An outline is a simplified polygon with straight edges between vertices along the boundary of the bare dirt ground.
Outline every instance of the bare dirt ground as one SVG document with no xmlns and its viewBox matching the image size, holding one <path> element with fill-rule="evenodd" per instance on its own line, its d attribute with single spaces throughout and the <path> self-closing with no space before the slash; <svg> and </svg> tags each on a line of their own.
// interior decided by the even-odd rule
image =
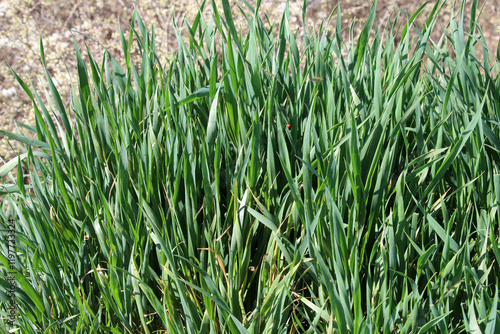
<svg viewBox="0 0 500 334">
<path fill-rule="evenodd" d="M 69 29 L 78 31 L 92 37 L 108 48 L 120 62 L 122 55 L 118 30 L 118 21 L 126 33 L 135 6 L 148 27 L 155 26 L 160 60 L 164 64 L 175 51 L 177 44 L 172 22 L 175 21 L 180 27 L 184 18 L 190 23 L 194 20 L 198 7 L 196 1 L 144 0 L 139 1 L 111 0 L 107 1 L 97 0 L 58 1 L 53 0 L 0 0 L 0 129 L 17 132 L 16 122 L 34 125 L 34 115 L 32 103 L 15 80 L 7 65 L 8 62 L 27 84 L 36 87 L 41 97 L 45 100 L 45 76 L 40 58 L 40 37 L 43 38 L 47 68 L 68 107 L 71 84 L 76 82 L 76 64 L 72 34 Z M 483 9 L 479 22 L 490 49 L 496 52 L 500 33 L 500 0 L 480 0 L 479 7 Z M 355 19 L 355 36 L 359 33 L 370 9 L 371 2 L 356 0 L 340 1 L 343 28 L 348 28 Z M 412 13 L 422 4 L 406 0 L 379 0 L 377 7 L 377 17 L 375 23 L 382 30 L 398 11 L 397 7 L 406 12 Z M 338 3 L 338 1 L 312 0 L 307 8 L 306 25 L 318 27 L 322 20 L 326 19 Z M 283 13 L 286 1 L 275 1 L 263 0 L 260 12 L 267 15 L 278 24 Z M 85 42 L 96 59 L 101 59 L 102 47 L 90 39 L 74 32 L 73 35 L 85 55 Z M 291 25 L 294 30 L 302 25 L 302 1 L 290 0 Z M 435 37 L 437 39 L 452 15 L 453 2 L 449 2 L 442 10 Z M 0 158 L 5 162 L 12 158 L 18 150 L 17 146 L 10 147 L 6 139 L 0 136 Z M 421 28 L 435 2 L 431 0 L 416 22 L 417 27 Z M 237 1 L 231 1 L 232 7 L 245 6 Z M 235 19 L 237 25 L 243 22 L 242 15 Z M 471 3 L 466 3 L 466 13 L 470 13 Z M 406 19 L 400 15 L 400 23 L 406 23 Z M 205 17 L 210 13 L 210 9 L 206 8 Z M 460 8 L 456 5 L 455 14 Z M 468 27 L 468 18 L 464 21 Z M 255 5 L 254 0 L 248 2 Z M 235 14 L 240 12 L 234 9 Z"/>
</svg>

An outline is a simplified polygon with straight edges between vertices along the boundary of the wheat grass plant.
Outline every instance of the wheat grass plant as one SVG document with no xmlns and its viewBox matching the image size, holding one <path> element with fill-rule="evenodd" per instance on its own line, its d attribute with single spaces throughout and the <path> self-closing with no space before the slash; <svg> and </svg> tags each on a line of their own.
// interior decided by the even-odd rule
<svg viewBox="0 0 500 334">
<path fill-rule="evenodd" d="M 423 28 L 412 24 L 424 6 L 411 16 L 399 12 L 390 28 L 369 36 L 375 19 L 375 2 L 360 36 L 353 42 L 341 38 L 341 11 L 335 10 L 317 32 L 303 26 L 303 39 L 289 28 L 287 7 L 280 22 L 268 22 L 259 16 L 259 3 L 240 2 L 248 23 L 248 33 L 242 34 L 234 24 L 227 0 L 219 8 L 213 2 L 210 19 L 204 19 L 205 0 L 194 22 L 184 22 L 190 38 L 183 40 L 178 28 L 178 53 L 166 64 L 158 63 L 154 34 L 135 12 L 129 32 L 119 29 L 125 62 L 121 65 L 108 50 L 99 64 L 90 53 L 86 62 L 75 41 L 79 78 L 68 101 L 61 97 L 46 70 L 47 89 L 43 94 L 12 72 L 33 103 L 36 126 L 20 124 L 20 133 L 0 133 L 25 145 L 25 153 L 1 167 L 3 204 L 2 234 L 10 217 L 17 221 L 15 274 L 9 274 L 6 243 L 1 244 L 2 329 L 30 333 L 457 333 L 497 333 L 500 329 L 498 317 L 500 162 L 500 49 L 489 51 L 475 19 L 480 10 L 477 1 L 462 3 L 439 40 L 429 38 L 439 20 L 442 2 L 437 1 Z M 13 328 L 8 323 L 5 291 L 10 286 L 8 275 L 16 276 L 17 317 Z M 470 25 L 464 25 L 463 6 L 472 6 Z M 136 44 L 142 62 L 132 62 L 132 44 Z M 43 42 L 39 50 L 45 67 Z"/>
</svg>

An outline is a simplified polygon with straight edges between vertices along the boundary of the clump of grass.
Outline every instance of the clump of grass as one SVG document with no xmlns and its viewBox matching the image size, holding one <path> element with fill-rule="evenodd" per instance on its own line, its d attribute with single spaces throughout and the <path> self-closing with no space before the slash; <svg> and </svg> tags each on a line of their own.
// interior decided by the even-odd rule
<svg viewBox="0 0 500 334">
<path fill-rule="evenodd" d="M 472 2 L 472 26 L 464 27 L 462 15 L 452 15 L 447 32 L 437 43 L 429 38 L 443 4 L 438 2 L 421 30 L 411 24 L 423 7 L 406 20 L 403 30 L 389 29 L 368 39 L 375 15 L 375 3 L 354 48 L 347 48 L 341 37 L 340 12 L 323 25 L 336 24 L 334 34 L 305 30 L 302 50 L 288 24 L 288 9 L 284 12 L 277 36 L 258 16 L 258 7 L 247 5 L 248 34 L 240 35 L 235 28 L 227 0 L 223 2 L 222 12 L 215 5 L 209 22 L 202 17 L 205 1 L 192 25 L 185 23 L 191 37 L 185 41 L 178 34 L 178 55 L 164 67 L 155 57 L 155 38 L 135 12 L 128 37 L 119 29 L 126 63 L 123 69 L 108 51 L 100 65 L 90 55 L 86 64 L 75 42 L 79 83 L 72 91 L 69 111 L 47 73 L 48 105 L 16 75 L 18 81 L 32 100 L 37 122 L 35 127 L 24 126 L 33 136 L 0 132 L 25 144 L 27 152 L 0 169 L 2 177 L 17 168 L 19 176 L 2 186 L 1 194 L 8 195 L 9 209 L 1 217 L 18 219 L 16 269 L 18 313 L 16 326 L 24 333 L 41 332 L 241 333 L 424 332 L 498 332 L 499 221 L 497 212 L 500 191 L 499 164 L 499 49 L 493 62 L 476 21 L 477 1 Z M 2 287 L 8 288 L 6 246 L 2 244 Z M 135 41 L 141 53 L 141 65 L 130 61 L 131 44 Z M 22 167 L 29 169 L 29 183 L 23 180 Z M 479 62 L 475 53 L 483 51 L 485 62 Z M 5 318 L 0 326 L 8 330 Z"/>
</svg>

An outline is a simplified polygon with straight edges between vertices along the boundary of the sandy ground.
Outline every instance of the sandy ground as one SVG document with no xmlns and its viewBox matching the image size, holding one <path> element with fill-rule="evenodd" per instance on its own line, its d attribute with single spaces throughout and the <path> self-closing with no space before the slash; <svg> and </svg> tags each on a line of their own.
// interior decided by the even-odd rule
<svg viewBox="0 0 500 334">
<path fill-rule="evenodd" d="M 70 83 L 76 83 L 76 63 L 71 29 L 91 36 L 109 49 L 120 62 L 122 54 L 118 32 L 118 21 L 126 33 L 135 6 L 143 19 L 149 27 L 154 26 L 157 37 L 157 48 L 163 64 L 175 51 L 177 45 L 172 22 L 174 21 L 181 25 L 184 18 L 189 22 L 193 21 L 199 5 L 193 1 L 145 0 L 133 2 L 122 0 L 98 1 L 85 0 L 71 1 L 42 0 L 38 1 L 16 0 L 0 0 L 0 129 L 17 132 L 16 122 L 34 125 L 34 114 L 31 102 L 17 82 L 7 66 L 7 61 L 28 85 L 33 84 L 38 90 L 41 97 L 45 100 L 45 76 L 40 59 L 40 36 L 43 40 L 48 70 L 68 107 Z M 499 0 L 489 0 L 484 5 L 479 24 L 492 50 L 496 51 L 500 33 L 500 11 Z M 355 36 L 359 32 L 370 9 L 371 3 L 357 0 L 340 1 L 343 27 L 349 27 L 355 19 Z M 386 23 L 393 19 L 399 8 L 412 14 L 419 6 L 411 1 L 391 1 L 383 0 L 378 2 L 376 23 L 382 30 Z M 318 26 L 337 5 L 337 1 L 312 0 L 307 7 L 306 24 Z M 286 2 L 262 0 L 261 14 L 267 14 L 271 21 L 279 22 Z M 82 50 L 86 42 L 94 57 L 101 59 L 102 49 L 97 43 L 77 33 L 72 33 Z M 290 6 L 292 30 L 302 25 L 302 1 L 291 1 Z M 11 148 L 6 138 L 0 137 L 0 158 L 5 162 L 12 158 L 19 149 L 14 141 Z M 440 15 L 440 27 L 436 30 L 435 38 L 439 37 L 452 12 L 452 1 L 444 7 Z M 431 1 L 416 22 L 418 28 L 422 26 L 435 1 Z M 235 21 L 244 28 L 241 14 Z M 230 2 L 236 8 L 239 4 L 244 7 L 243 3 L 235 1 Z M 467 12 L 470 12 L 470 4 L 466 4 Z M 206 10 L 206 18 L 211 10 Z M 455 6 L 455 13 L 460 8 Z M 255 4 L 254 0 L 248 3 Z"/>
</svg>

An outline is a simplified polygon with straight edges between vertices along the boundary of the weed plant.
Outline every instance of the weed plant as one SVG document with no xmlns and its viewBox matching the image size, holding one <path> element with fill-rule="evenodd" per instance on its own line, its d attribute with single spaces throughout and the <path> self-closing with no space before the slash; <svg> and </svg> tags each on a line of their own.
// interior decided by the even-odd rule
<svg viewBox="0 0 500 334">
<path fill-rule="evenodd" d="M 25 145 L 26 152 L 0 168 L 4 181 L 0 192 L 7 197 L 2 214 L 2 240 L 5 236 L 9 217 L 17 221 L 15 270 L 10 269 L 6 242 L 1 243 L 2 329 L 8 331 L 8 275 L 16 277 L 17 327 L 23 333 L 388 333 L 498 333 L 499 222 L 500 184 L 500 50 L 489 51 L 476 20 L 479 2 L 473 0 L 469 27 L 464 25 L 463 2 L 458 15 L 452 14 L 445 33 L 437 42 L 429 37 L 439 18 L 442 3 L 437 1 L 423 28 L 412 24 L 426 4 L 411 16 L 400 15 L 389 28 L 370 37 L 376 6 L 374 2 L 363 30 L 354 45 L 342 39 L 341 14 L 337 9 L 316 33 L 304 25 L 302 42 L 289 27 L 288 7 L 279 23 L 264 22 L 258 15 L 260 0 L 254 7 L 242 0 L 249 33 L 237 32 L 227 0 L 218 9 L 213 2 L 211 18 L 204 19 L 205 0 L 194 22 L 184 24 L 190 38 L 183 40 L 177 28 L 178 52 L 164 67 L 155 56 L 155 38 L 135 12 L 128 36 L 119 28 L 125 62 L 122 67 L 107 50 L 100 64 L 89 54 L 85 63 L 77 42 L 78 84 L 73 88 L 70 103 L 64 103 L 48 73 L 46 100 L 12 71 L 33 102 L 36 126 L 21 125 L 29 134 L 0 132 Z M 133 64 L 131 50 L 136 42 L 142 63 Z M 45 67 L 43 46 L 40 42 L 41 59 Z"/>
</svg>

